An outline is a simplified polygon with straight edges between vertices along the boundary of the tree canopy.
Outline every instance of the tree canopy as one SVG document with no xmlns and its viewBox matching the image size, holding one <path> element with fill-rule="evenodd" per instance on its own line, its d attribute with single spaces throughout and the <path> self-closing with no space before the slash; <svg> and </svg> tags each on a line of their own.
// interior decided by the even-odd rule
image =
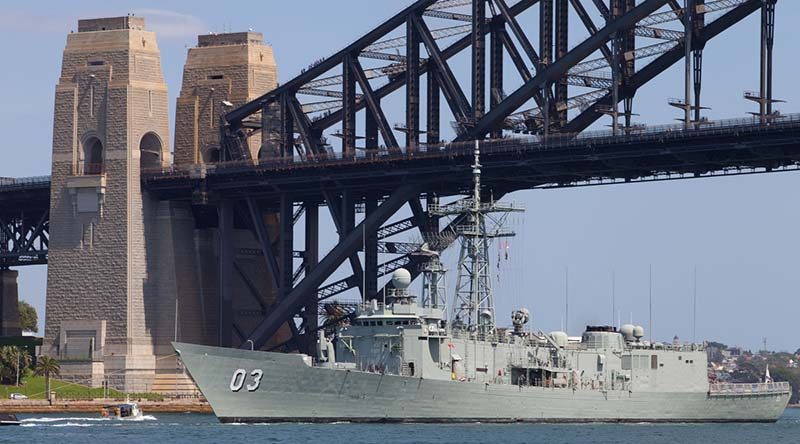
<svg viewBox="0 0 800 444">
<path fill-rule="evenodd" d="M 17 366 L 19 366 L 20 379 L 24 378 L 24 370 L 30 365 L 31 359 L 27 352 L 22 348 L 11 346 L 2 346 L 0 349 L 0 384 L 14 384 L 16 380 L 17 370 Z"/>
<path fill-rule="evenodd" d="M 38 316 L 35 308 L 28 303 L 24 301 L 20 300 L 18 306 L 21 327 L 23 331 L 38 332 Z"/>
</svg>

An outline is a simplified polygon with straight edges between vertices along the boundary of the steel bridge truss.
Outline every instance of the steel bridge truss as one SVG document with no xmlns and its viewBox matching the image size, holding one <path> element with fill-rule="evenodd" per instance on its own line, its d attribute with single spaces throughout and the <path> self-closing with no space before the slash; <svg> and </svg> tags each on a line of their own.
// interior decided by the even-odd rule
<svg viewBox="0 0 800 444">
<path fill-rule="evenodd" d="M 248 136 L 261 132 L 264 145 L 272 148 L 262 156 L 308 162 L 331 157 L 367 157 L 381 153 L 413 153 L 422 146 L 439 145 L 447 135 L 456 142 L 505 137 L 511 132 L 541 135 L 579 134 L 603 116 L 611 116 L 613 131 L 634 131 L 634 96 L 640 88 L 681 60 L 686 60 L 686 98 L 678 104 L 685 112 L 687 126 L 701 122 L 702 56 L 707 43 L 753 13 L 762 10 L 761 90 L 748 97 L 760 103 L 759 115 L 766 120 L 772 116 L 772 58 L 775 0 L 686 0 L 683 5 L 676 0 L 419 0 L 332 56 L 312 64 L 293 80 L 225 115 L 221 129 L 222 161 L 251 160 L 246 145 Z M 218 206 L 220 237 L 220 307 L 230 307 L 234 267 L 232 234 L 235 206 L 245 204 L 279 297 L 276 305 L 263 308 L 264 318 L 253 332 L 238 332 L 243 347 L 261 348 L 287 321 L 298 339 L 306 333 L 298 348 L 312 348 L 320 302 L 357 287 L 364 301 L 378 294 L 377 277 L 404 266 L 416 277 L 421 264 L 413 245 L 378 241 L 416 227 L 426 242 L 432 238 L 450 239 L 461 220 L 454 220 L 440 232 L 439 220 L 425 212 L 419 196 L 428 195 L 427 203 L 436 202 L 430 186 L 414 181 L 387 194 L 353 194 L 335 185 L 315 200 L 296 201 L 289 193 L 281 196 L 278 212 L 280 238 L 269 240 L 257 199 L 221 200 Z M 318 208 L 326 203 L 339 235 L 339 244 L 320 258 Z M 305 220 L 305 251 L 295 255 L 293 240 L 294 222 Z M 233 312 L 222 309 L 220 344 L 231 345 L 230 325 Z M 413 217 L 387 224 L 388 219 L 407 204 Z M 330 277 L 347 261 L 353 274 L 337 280 Z M 379 265 L 378 251 L 398 253 L 397 258 Z M 586 37 L 575 47 L 568 46 L 569 36 L 578 31 Z M 355 206 L 364 205 L 365 217 L 356 225 Z M 295 268 L 294 257 L 302 255 L 302 266 Z M 581 23 L 580 30 L 570 29 L 572 21 Z M 402 109 L 403 116 L 392 116 L 395 109 Z M 364 250 L 364 265 L 357 253 Z M 295 327 L 294 316 L 303 318 Z"/>
<path fill-rule="evenodd" d="M 612 128 L 632 129 L 633 99 L 637 91 L 649 81 L 683 59 L 687 61 L 686 84 L 693 87 L 694 96 L 680 106 L 694 112 L 693 121 L 701 119 L 702 55 L 707 42 L 754 12 L 762 9 L 762 86 L 753 99 L 761 103 L 760 115 L 767 116 L 772 112 L 772 58 L 775 0 L 592 0 L 419 0 L 336 54 L 314 63 L 291 81 L 226 115 L 223 127 L 223 160 L 246 160 L 249 152 L 243 148 L 245 139 L 260 130 L 271 149 L 263 155 L 309 159 L 339 150 L 345 156 L 364 150 L 412 150 L 422 144 L 439 144 L 451 126 L 456 140 L 498 138 L 508 131 L 538 134 L 581 132 L 605 114 L 612 116 Z M 392 115 L 393 108 L 381 104 L 401 89 L 405 91 L 404 116 Z M 586 38 L 573 48 L 568 47 L 569 35 L 579 32 Z M 458 75 L 466 61 L 470 62 L 469 76 Z M 571 22 L 581 22 L 581 30 L 570 29 Z"/>
<path fill-rule="evenodd" d="M 49 236 L 49 211 L 21 212 L 14 215 L 0 216 L 0 269 L 6 269 L 10 267 L 29 265 L 43 265 L 47 263 Z"/>
<path fill-rule="evenodd" d="M 404 266 L 418 273 L 419 259 L 414 254 L 421 245 L 406 242 L 378 241 L 414 229 L 426 234 L 428 229 L 438 229 L 438 219 L 428 216 L 419 202 L 419 197 L 425 188 L 417 184 L 401 186 L 389 198 L 379 199 L 375 196 L 359 196 L 359 200 L 365 200 L 365 215 L 357 225 L 355 197 L 346 191 L 339 193 L 325 193 L 325 202 L 339 234 L 339 243 L 321 261 L 319 253 L 319 216 L 320 200 L 307 200 L 296 204 L 290 195 L 282 195 L 277 210 L 265 207 L 258 199 L 251 197 L 221 200 L 218 205 L 218 224 L 220 244 L 220 345 L 233 345 L 233 333 L 239 334 L 240 344 L 250 339 L 258 349 L 282 326 L 288 323 L 295 341 L 292 345 L 302 350 L 312 349 L 316 339 L 313 333 L 326 325 L 319 325 L 319 304 L 350 289 L 360 289 L 363 301 L 378 295 L 378 278 Z M 238 269 L 234 258 L 233 231 L 237 216 L 241 225 L 244 219 L 261 247 L 259 253 L 265 257 L 266 272 L 272 280 L 271 285 L 277 289 L 277 302 L 271 306 L 262 305 L 260 313 L 265 318 L 256 331 L 247 336 L 234 327 L 234 314 L 231 307 L 233 276 L 237 273 L 247 282 L 246 275 Z M 276 239 L 271 238 L 263 217 L 271 211 L 277 214 L 279 235 Z M 294 244 L 294 223 L 304 224 L 304 251 L 296 251 Z M 344 262 L 348 262 L 352 272 L 350 276 L 330 282 L 330 278 Z M 408 204 L 415 216 L 389 223 L 389 218 Z M 396 255 L 394 259 L 378 264 L 378 252 Z M 294 219 L 300 208 L 302 206 L 302 218 Z M 293 320 L 296 314 L 301 320 L 298 326 Z M 294 267 L 297 259 L 301 261 L 301 267 Z M 363 266 L 359 254 L 364 251 Z"/>
<path fill-rule="evenodd" d="M 49 239 L 49 212 L 50 182 L 48 178 L 12 179 L 0 178 L 0 270 L 12 267 L 31 265 L 42 265 L 47 263 Z"/>
</svg>

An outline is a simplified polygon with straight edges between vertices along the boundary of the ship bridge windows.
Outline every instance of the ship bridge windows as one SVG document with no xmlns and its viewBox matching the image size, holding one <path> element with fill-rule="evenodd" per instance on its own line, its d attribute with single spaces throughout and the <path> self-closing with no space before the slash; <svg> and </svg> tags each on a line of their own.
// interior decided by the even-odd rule
<svg viewBox="0 0 800 444">
<path fill-rule="evenodd" d="M 358 326 L 370 326 L 374 327 L 377 326 L 403 326 L 416 325 L 418 324 L 417 320 L 413 319 L 382 319 L 380 320 L 366 320 L 354 321 L 353 325 Z"/>
</svg>

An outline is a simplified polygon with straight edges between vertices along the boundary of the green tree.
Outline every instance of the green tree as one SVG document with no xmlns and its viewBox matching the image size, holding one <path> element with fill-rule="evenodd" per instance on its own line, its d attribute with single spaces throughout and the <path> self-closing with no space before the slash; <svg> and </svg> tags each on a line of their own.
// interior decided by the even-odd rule
<svg viewBox="0 0 800 444">
<path fill-rule="evenodd" d="M 0 347 L 0 384 L 16 384 L 22 380 L 26 369 L 30 366 L 31 360 L 30 355 L 22 348 L 11 346 Z"/>
<path fill-rule="evenodd" d="M 19 313 L 21 326 L 24 331 L 38 332 L 38 318 L 37 313 L 34 307 L 24 301 L 20 300 L 18 306 Z"/>
<path fill-rule="evenodd" d="M 43 376 L 45 377 L 45 386 L 47 401 L 51 400 L 50 394 L 51 390 L 51 377 L 60 375 L 60 365 L 56 359 L 46 356 L 40 356 L 37 361 L 34 371 L 36 375 Z"/>
<path fill-rule="evenodd" d="M 792 388 L 792 395 L 789 403 L 795 404 L 800 402 L 800 369 L 783 367 L 771 367 L 770 368 L 771 375 L 775 381 L 784 381 L 789 382 Z"/>
</svg>

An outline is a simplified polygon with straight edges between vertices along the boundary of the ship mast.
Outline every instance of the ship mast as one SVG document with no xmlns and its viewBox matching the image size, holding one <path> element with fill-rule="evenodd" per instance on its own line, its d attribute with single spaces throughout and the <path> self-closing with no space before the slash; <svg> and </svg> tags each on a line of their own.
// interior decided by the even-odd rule
<svg viewBox="0 0 800 444">
<path fill-rule="evenodd" d="M 472 167 L 473 179 L 473 190 L 471 196 L 433 209 L 433 213 L 442 216 L 461 216 L 467 222 L 456 227 L 456 233 L 460 238 L 461 247 L 458 264 L 458 271 L 451 318 L 452 328 L 460 328 L 484 337 L 493 335 L 496 327 L 496 320 L 489 257 L 489 248 L 495 238 L 512 237 L 515 233 L 504 228 L 505 221 L 510 213 L 525 211 L 521 207 L 492 200 L 486 203 L 482 201 L 481 184 L 480 143 L 476 140 Z"/>
</svg>

